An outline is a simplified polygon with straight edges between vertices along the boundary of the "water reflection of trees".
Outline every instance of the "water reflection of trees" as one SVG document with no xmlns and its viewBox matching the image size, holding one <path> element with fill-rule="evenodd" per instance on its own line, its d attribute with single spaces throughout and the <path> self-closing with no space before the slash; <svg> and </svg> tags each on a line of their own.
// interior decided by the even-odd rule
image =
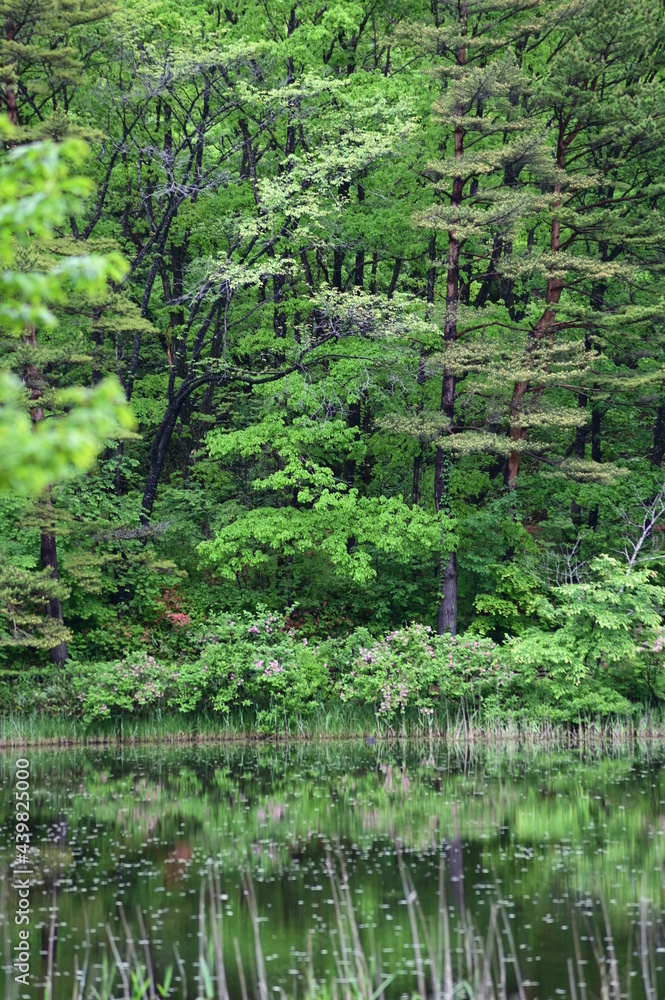
<svg viewBox="0 0 665 1000">
<path fill-rule="evenodd" d="M 530 949 L 537 950 L 547 916 L 556 923 L 570 904 L 583 914 L 601 893 L 611 903 L 614 926 L 632 922 L 641 894 L 660 905 L 665 827 L 663 782 L 659 756 L 582 758 L 569 755 L 453 754 L 438 746 L 347 746 L 198 748 L 85 754 L 34 755 L 39 778 L 34 807 L 44 905 L 57 886 L 60 921 L 58 948 L 66 957 L 81 924 L 81 889 L 86 888 L 86 919 L 91 927 L 109 920 L 118 898 L 141 904 L 157 923 L 164 941 L 176 940 L 197 904 L 195 888 L 210 861 L 219 872 L 226 891 L 230 939 L 251 940 L 249 918 L 243 907 L 239 873 L 247 867 L 253 872 L 259 909 L 270 920 L 276 952 L 288 951 L 293 935 L 328 921 L 325 859 L 341 850 L 361 915 L 379 940 L 399 948 L 406 931 L 398 904 L 402 891 L 395 858 L 402 851 L 426 911 L 434 909 L 439 857 L 444 856 L 449 904 L 458 911 L 470 908 L 482 920 L 490 899 L 501 896 L 531 931 L 520 929 Z M 6 824 L 12 804 L 6 795 L 1 803 Z M 395 918 L 376 922 L 377 912 Z"/>
</svg>

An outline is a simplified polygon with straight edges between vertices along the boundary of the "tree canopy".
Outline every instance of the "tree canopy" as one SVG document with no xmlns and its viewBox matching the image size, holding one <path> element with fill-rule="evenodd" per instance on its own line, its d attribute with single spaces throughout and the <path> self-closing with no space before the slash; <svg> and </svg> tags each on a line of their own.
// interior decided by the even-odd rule
<svg viewBox="0 0 665 1000">
<path fill-rule="evenodd" d="M 629 698 L 661 697 L 648 667 L 662 646 L 661 526 L 665 446 L 665 361 L 662 162 L 665 153 L 664 14 L 641 0 L 461 0 L 237 0 L 234 4 L 124 0 L 112 3 L 5 0 L 0 45 L 0 104 L 7 117 L 0 136 L 1 371 L 0 608 L 5 676 L 56 665 L 109 661 L 143 648 L 174 668 L 199 656 L 198 640 L 225 616 L 275 614 L 305 635 L 379 637 L 417 623 L 443 635 L 497 645 L 518 674 L 550 678 L 559 698 L 568 681 L 597 683 L 619 656 L 625 676 L 609 685 Z"/>
</svg>

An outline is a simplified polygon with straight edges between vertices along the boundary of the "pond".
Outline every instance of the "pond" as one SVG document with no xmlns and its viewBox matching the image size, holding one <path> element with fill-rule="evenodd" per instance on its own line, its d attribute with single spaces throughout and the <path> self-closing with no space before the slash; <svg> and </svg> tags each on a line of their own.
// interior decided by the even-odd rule
<svg viewBox="0 0 665 1000">
<path fill-rule="evenodd" d="M 240 996 L 237 955 L 246 970 L 250 994 L 255 962 L 252 909 L 243 885 L 253 886 L 267 976 L 289 996 L 302 995 L 302 973 L 307 961 L 321 980 L 335 979 L 336 898 L 346 876 L 363 946 L 393 978 L 390 996 L 412 996 L 416 989 L 416 963 L 404 878 L 418 895 L 417 919 L 432 928 L 439 912 L 441 870 L 453 952 L 464 951 L 458 928 L 470 920 L 480 936 L 486 934 L 494 904 L 500 904 L 499 934 L 518 965 L 527 997 L 569 996 L 569 960 L 579 948 L 577 969 L 586 968 L 590 998 L 600 991 L 593 949 L 607 943 L 609 926 L 622 978 L 634 981 L 633 997 L 644 996 L 640 967 L 642 920 L 649 915 L 653 985 L 664 986 L 665 946 L 662 929 L 665 846 L 665 756 L 657 749 L 600 753 L 453 749 L 437 743 L 337 743 L 315 744 L 163 747 L 27 753 L 31 766 L 31 869 L 29 942 L 32 975 L 41 980 L 52 962 L 53 1000 L 72 998 L 75 973 L 88 963 L 88 980 L 101 977 L 110 932 L 121 937 L 125 920 L 142 937 L 141 918 L 158 983 L 171 966 L 173 995 L 181 996 L 182 976 L 197 984 L 202 886 L 212 885 L 223 913 L 223 941 L 230 997 Z M 17 754 L 1 756 L 2 873 L 0 946 L 6 998 L 38 995 L 14 984 L 9 956 L 17 940 L 11 866 L 15 862 L 14 774 Z"/>
</svg>

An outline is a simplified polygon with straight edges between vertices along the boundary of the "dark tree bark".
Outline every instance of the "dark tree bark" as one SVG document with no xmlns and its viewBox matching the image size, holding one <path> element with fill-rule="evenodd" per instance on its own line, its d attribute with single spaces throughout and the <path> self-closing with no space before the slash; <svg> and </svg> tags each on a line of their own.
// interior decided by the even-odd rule
<svg viewBox="0 0 665 1000">
<path fill-rule="evenodd" d="M 362 429 L 366 440 L 369 440 L 372 430 L 372 414 L 370 400 L 366 390 L 363 395 L 363 401 L 364 407 L 362 417 Z M 365 495 L 370 484 L 374 462 L 373 457 L 367 453 L 359 468 L 360 477 L 363 487 L 363 491 Z"/>
<path fill-rule="evenodd" d="M 591 436 L 591 455 L 592 461 L 601 463 L 601 429 L 602 413 L 598 406 L 592 407 Z M 589 512 L 589 526 L 595 531 L 598 526 L 599 510 L 597 506 Z"/>
<path fill-rule="evenodd" d="M 345 252 L 339 247 L 335 247 L 333 253 L 333 272 L 332 287 L 341 292 L 342 290 L 342 266 L 345 255 Z"/>
<path fill-rule="evenodd" d="M 444 327 L 444 342 L 451 343 L 457 339 L 457 311 L 459 300 L 460 268 L 460 240 L 455 230 L 450 230 L 448 240 L 446 296 L 446 317 Z M 454 636 L 457 630 L 457 570 L 456 553 L 452 550 L 446 559 L 440 558 L 441 599 L 437 621 L 437 630 L 440 635 L 447 631 Z M 435 508 L 437 512 L 445 509 L 450 513 L 450 458 L 439 444 L 436 451 L 434 493 Z M 440 410 L 447 419 L 451 430 L 454 422 L 456 378 L 453 372 L 444 367 Z M 454 147 L 455 159 L 461 159 L 464 154 L 464 131 L 462 125 L 456 125 L 454 132 Z M 461 206 L 464 180 L 460 175 L 453 179 L 451 207 Z M 465 1 L 460 7 L 461 34 L 466 36 L 468 13 L 468 5 Z M 466 46 L 462 45 L 457 52 L 457 64 L 462 67 L 466 62 Z"/>
<path fill-rule="evenodd" d="M 53 580 L 58 581 L 58 566 L 56 540 L 54 532 L 42 532 L 40 536 L 40 551 L 42 568 L 50 571 L 49 575 Z M 68 655 L 67 643 L 62 641 L 49 650 L 49 656 L 52 662 L 59 667 L 64 666 Z M 46 606 L 47 617 L 55 621 L 58 625 L 63 626 L 62 602 L 57 599 L 48 599 Z M 46 501 L 48 508 L 52 508 L 50 497 Z"/>
<path fill-rule="evenodd" d="M 371 294 L 376 294 L 377 290 L 377 273 L 379 257 L 378 251 L 373 253 L 372 260 L 371 273 L 369 290 Z"/>
<path fill-rule="evenodd" d="M 421 446 L 414 457 L 413 468 L 412 493 L 411 501 L 413 507 L 418 506 L 421 499 L 421 488 L 423 468 L 423 452 Z"/>
<path fill-rule="evenodd" d="M 593 461 L 601 463 L 601 425 L 602 415 L 599 407 L 593 407 L 592 412 L 591 441 L 591 456 Z"/>
<path fill-rule="evenodd" d="M 347 426 L 350 428 L 360 428 L 361 422 L 361 407 L 360 400 L 350 403 L 347 418 Z M 349 458 L 344 462 L 344 478 L 349 488 L 353 488 L 356 469 L 356 463 L 355 459 Z"/>
<path fill-rule="evenodd" d="M 287 323 L 286 314 L 283 307 L 284 297 L 284 289 L 286 282 L 286 276 L 282 273 L 273 275 L 273 297 L 274 301 L 273 326 L 275 337 L 281 339 L 286 339 Z"/>
<path fill-rule="evenodd" d="M 665 452 L 665 405 L 661 404 L 657 409 L 654 430 L 654 434 L 652 456 L 652 465 L 659 467 L 661 466 Z"/>
<path fill-rule="evenodd" d="M 168 404 L 165 414 L 154 438 L 150 453 L 150 464 L 143 497 L 141 521 L 146 524 L 150 517 L 157 493 L 158 486 L 164 466 L 170 442 L 182 407 L 190 392 L 183 394 L 182 389 L 175 401 Z"/>
<path fill-rule="evenodd" d="M 390 283 L 387 293 L 387 297 L 389 300 L 393 297 L 398 281 L 403 261 L 400 257 L 396 258 Z"/>
<path fill-rule="evenodd" d="M 355 267 L 354 284 L 358 287 L 362 289 L 364 285 L 365 254 L 363 249 L 356 252 Z"/>
<path fill-rule="evenodd" d="M 358 288 L 364 288 L 365 253 L 363 248 L 356 250 L 354 283 Z M 361 204 L 365 201 L 365 190 L 362 184 L 358 183 L 358 203 Z"/>
</svg>

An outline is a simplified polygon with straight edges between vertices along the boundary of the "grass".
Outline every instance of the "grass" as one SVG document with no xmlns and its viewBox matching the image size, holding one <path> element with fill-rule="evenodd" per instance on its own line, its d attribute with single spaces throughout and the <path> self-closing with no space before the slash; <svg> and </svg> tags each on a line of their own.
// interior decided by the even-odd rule
<svg viewBox="0 0 665 1000">
<path fill-rule="evenodd" d="M 243 965 L 237 940 L 233 940 L 234 968 L 242 1000 L 298 1000 L 382 1000 L 405 995 L 421 1000 L 527 1000 L 530 984 L 522 974 L 507 913 L 497 904 L 492 907 L 487 935 L 481 937 L 467 914 L 462 914 L 458 927 L 451 928 L 445 892 L 444 861 L 439 867 L 438 916 L 434 922 L 426 921 L 407 867 L 398 858 L 411 935 L 413 959 L 409 970 L 384 967 L 380 955 L 369 952 L 363 943 L 356 911 L 345 874 L 344 859 L 339 855 L 340 873 L 329 860 L 329 872 L 336 919 L 328 947 L 334 958 L 335 972 L 322 981 L 315 975 L 311 937 L 295 989 L 287 995 L 282 984 L 271 982 L 262 946 L 258 910 L 252 880 L 244 878 L 244 892 L 252 923 L 255 960 L 251 969 Z M 103 961 L 94 976 L 87 957 L 82 968 L 74 969 L 72 1000 L 166 1000 L 177 995 L 186 1000 L 237 1000 L 229 991 L 228 941 L 225 946 L 220 887 L 214 875 L 201 887 L 198 936 L 199 952 L 194 984 L 174 945 L 172 965 L 161 982 L 154 977 L 150 940 L 140 913 L 138 941 L 122 914 L 122 940 L 106 927 L 108 945 Z M 581 936 L 574 921 L 572 952 L 567 961 L 568 983 L 546 983 L 549 994 L 568 986 L 571 1000 L 588 1000 L 591 979 L 596 981 L 592 995 L 604 1000 L 617 1000 L 639 994 L 640 982 L 645 1000 L 656 1000 L 657 922 L 643 903 L 639 922 L 636 951 L 638 968 L 631 969 L 630 953 L 624 969 L 620 970 L 613 935 L 606 908 L 601 903 L 600 927 L 587 928 L 586 941 L 591 941 L 595 968 L 589 969 L 582 955 Z M 43 1000 L 52 1000 L 59 970 L 54 960 L 58 921 L 52 910 L 46 952 Z M 7 1000 L 18 998 L 14 982 L 7 978 Z"/>
<path fill-rule="evenodd" d="M 595 744 L 616 744 L 665 739 L 665 713 L 661 710 L 644 710 L 638 718 L 580 717 L 576 722 L 564 724 L 543 718 L 530 720 L 514 714 L 495 720 L 483 719 L 477 711 L 469 712 L 463 704 L 452 707 L 444 707 L 426 726 L 416 713 L 408 713 L 397 723 L 389 725 L 369 708 L 338 703 L 317 706 L 311 714 L 289 718 L 276 714 L 270 724 L 258 726 L 250 715 L 171 714 L 159 713 L 143 716 L 129 716 L 87 725 L 80 719 L 62 714 L 7 714 L 0 717 L 0 748 L 156 744 L 235 742 L 244 740 L 309 741 L 336 739 L 434 739 L 454 743 L 517 743 L 565 747 Z"/>
</svg>

